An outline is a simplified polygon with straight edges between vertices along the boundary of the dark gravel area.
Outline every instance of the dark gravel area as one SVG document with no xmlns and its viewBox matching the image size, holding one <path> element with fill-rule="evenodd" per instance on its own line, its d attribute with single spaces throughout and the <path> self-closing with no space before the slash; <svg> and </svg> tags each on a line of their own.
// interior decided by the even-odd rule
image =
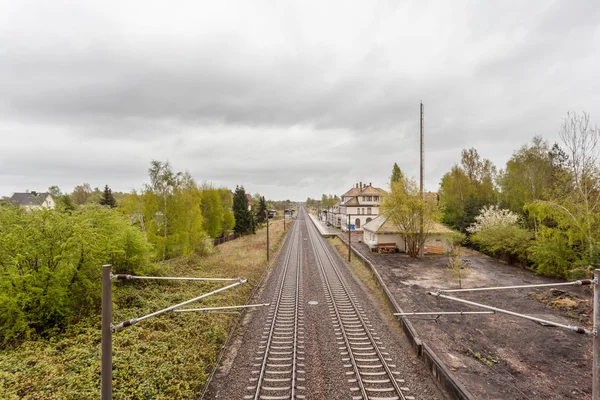
<svg viewBox="0 0 600 400">
<path fill-rule="evenodd" d="M 591 399 L 592 342 L 590 337 L 559 328 L 545 327 L 537 323 L 503 314 L 489 316 L 455 316 L 441 317 L 437 321 L 411 319 L 421 339 L 430 346 L 455 375 L 477 399 Z M 353 235 L 353 246 L 371 260 L 404 312 L 419 311 L 437 311 L 480 310 L 446 300 L 436 298 L 426 293 L 437 288 L 458 288 L 458 280 L 447 270 L 447 257 L 431 256 L 421 260 L 412 259 L 403 254 L 384 254 L 370 253 L 367 246 L 359 242 L 363 235 Z M 559 288 L 565 297 L 577 299 L 577 306 L 572 309 L 558 309 L 543 301 L 549 297 L 548 289 L 525 289 L 453 294 L 453 296 L 526 314 L 568 325 L 582 325 L 589 328 L 589 308 L 592 292 L 588 287 L 567 286 Z M 539 276 L 529 271 L 502 263 L 474 252 L 470 252 L 463 258 L 468 265 L 462 287 L 485 287 L 560 282 L 555 279 Z"/>
<path fill-rule="evenodd" d="M 306 225 L 311 221 L 300 215 L 296 223 L 302 231 L 303 258 L 304 262 L 302 279 L 304 307 L 304 341 L 306 381 L 298 383 L 305 386 L 307 390 L 299 391 L 309 399 L 349 399 L 352 395 L 351 388 L 342 357 L 329 314 L 321 277 L 318 271 Z M 375 330 L 392 358 L 397 370 L 405 381 L 402 385 L 411 389 L 408 394 L 417 399 L 440 399 L 444 398 L 433 382 L 421 361 L 416 358 L 402 332 L 385 312 L 384 307 L 375 297 L 371 295 L 361 282 L 353 276 L 347 264 L 337 256 L 336 251 L 330 247 L 331 254 L 338 258 L 340 268 L 360 304 L 365 310 Z M 268 314 L 267 307 L 247 313 L 241 328 L 222 366 L 212 382 L 206 398 L 217 399 L 242 399 L 253 392 L 248 390 L 255 357 L 259 357 L 258 345 Z M 272 272 L 267 280 L 257 302 L 270 302 L 280 280 L 283 261 L 287 244 L 282 250 Z"/>
</svg>

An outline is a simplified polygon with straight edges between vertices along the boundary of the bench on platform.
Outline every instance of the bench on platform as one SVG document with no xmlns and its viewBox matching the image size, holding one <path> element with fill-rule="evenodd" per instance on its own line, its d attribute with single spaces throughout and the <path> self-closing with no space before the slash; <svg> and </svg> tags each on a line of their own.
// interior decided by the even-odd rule
<svg viewBox="0 0 600 400">
<path fill-rule="evenodd" d="M 393 253 L 397 252 L 397 247 L 395 243 L 380 243 L 373 247 L 372 251 L 374 251 L 384 253 Z"/>
</svg>

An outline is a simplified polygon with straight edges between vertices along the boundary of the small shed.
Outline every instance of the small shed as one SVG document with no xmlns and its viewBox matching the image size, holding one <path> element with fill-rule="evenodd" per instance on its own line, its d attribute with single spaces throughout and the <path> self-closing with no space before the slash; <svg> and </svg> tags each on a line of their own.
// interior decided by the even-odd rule
<svg viewBox="0 0 600 400">
<path fill-rule="evenodd" d="M 370 247 L 372 251 L 376 251 L 379 245 L 388 245 L 395 244 L 396 248 L 401 252 L 406 252 L 406 243 L 402 233 L 398 231 L 388 216 L 380 215 L 363 226 L 363 241 Z M 425 253 L 443 253 L 449 250 L 445 238 L 454 231 L 439 223 L 434 223 L 433 227 L 430 231 L 431 235 L 427 239 L 425 245 Z"/>
</svg>

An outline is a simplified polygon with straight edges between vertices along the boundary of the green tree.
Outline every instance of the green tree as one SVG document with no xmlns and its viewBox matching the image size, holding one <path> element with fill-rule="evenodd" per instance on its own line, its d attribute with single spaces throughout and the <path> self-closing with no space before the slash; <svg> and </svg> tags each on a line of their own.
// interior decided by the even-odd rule
<svg viewBox="0 0 600 400">
<path fill-rule="evenodd" d="M 230 231 L 234 229 L 235 223 L 235 219 L 233 211 L 233 195 L 231 191 L 227 188 L 220 188 L 219 191 L 222 205 L 223 209 L 222 230 L 222 234 Z"/>
<path fill-rule="evenodd" d="M 224 209 L 222 201 L 221 194 L 219 190 L 207 184 L 206 184 L 201 187 L 202 193 L 202 212 L 204 219 L 204 226 L 206 231 L 210 237 L 215 238 L 220 236 L 223 230 Z"/>
<path fill-rule="evenodd" d="M 237 186 L 233 198 L 233 211 L 235 219 L 234 231 L 243 234 L 250 233 L 254 233 L 255 229 L 254 220 L 253 216 L 250 210 L 248 210 L 248 202 L 245 191 L 243 186 Z"/>
<path fill-rule="evenodd" d="M 463 150 L 461 154 L 461 165 L 455 164 L 450 171 L 443 176 L 440 187 L 440 204 L 442 208 L 442 220 L 449 225 L 463 231 L 473 220 L 474 214 L 471 210 L 467 210 L 467 206 L 497 204 L 498 191 L 495 184 L 496 176 L 496 167 L 487 159 L 481 159 L 476 149 L 472 148 Z"/>
<path fill-rule="evenodd" d="M 100 205 L 107 206 L 111 208 L 115 208 L 117 205 L 117 203 L 112 193 L 112 190 L 107 186 L 109 185 L 105 185 L 105 186 L 102 197 L 99 202 Z"/>
<path fill-rule="evenodd" d="M 412 257 L 418 257 L 420 247 L 424 246 L 426 240 L 430 235 L 438 216 L 436 204 L 432 202 L 422 199 L 417 183 L 414 179 L 404 178 L 403 182 L 396 182 L 392 183 L 390 193 L 383 197 L 382 209 L 382 213 L 389 218 L 399 232 L 406 241 L 408 254 Z M 423 221 L 423 231 L 421 234 L 421 221 Z"/>
<path fill-rule="evenodd" d="M 63 194 L 59 187 L 55 185 L 48 187 L 48 191 L 50 194 L 55 200 L 61 197 Z"/>
<path fill-rule="evenodd" d="M 93 192 L 89 183 L 84 183 L 75 187 L 71 196 L 75 204 L 79 205 L 83 205 L 88 203 L 91 198 Z"/>
<path fill-rule="evenodd" d="M 555 178 L 552 153 L 548 142 L 543 140 L 542 136 L 535 136 L 530 145 L 524 145 L 517 151 L 513 155 L 506 165 L 506 170 L 500 174 L 499 182 L 501 189 L 501 203 L 514 212 L 523 213 L 523 206 L 528 203 L 538 200 L 546 199 L 554 184 Z"/>
<path fill-rule="evenodd" d="M 404 176 L 401 170 L 397 164 L 395 162 L 392 170 L 392 174 L 390 178 L 390 184 L 394 183 L 395 182 L 401 182 L 404 180 Z"/>
<path fill-rule="evenodd" d="M 174 192 L 179 174 L 173 172 L 170 164 L 168 161 L 164 162 L 152 160 L 151 165 L 148 171 L 151 182 L 147 189 L 160 197 L 162 203 L 161 208 L 160 215 L 157 215 L 160 224 L 163 237 L 162 245 L 163 255 L 162 259 L 165 260 L 167 256 L 167 247 L 168 225 L 167 205 L 169 196 Z"/>
<path fill-rule="evenodd" d="M 552 148 L 551 153 L 555 182 L 551 191 L 545 199 L 539 199 L 525 205 L 526 211 L 543 227 L 539 230 L 545 234 L 539 238 L 546 246 L 539 245 L 532 250 L 542 250 L 554 249 L 554 254 L 564 254 L 566 263 L 573 262 L 571 269 L 581 265 L 600 266 L 600 252 L 598 246 L 600 238 L 600 169 L 598 165 L 600 158 L 600 128 L 591 125 L 588 114 L 568 113 L 559 131 L 560 136 L 563 142 L 564 150 L 557 145 Z M 566 239 L 573 252 L 567 252 L 565 248 L 557 246 L 559 238 Z M 541 260 L 540 256 L 534 259 L 537 267 L 546 271 L 550 270 Z M 557 260 L 557 265 L 561 265 L 562 275 L 566 274 L 565 265 Z"/>
<path fill-rule="evenodd" d="M 457 229 L 464 225 L 462 222 L 464 217 L 467 200 L 475 196 L 475 187 L 471 183 L 465 171 L 459 165 L 454 165 L 449 172 L 442 177 L 439 193 L 440 199 L 440 205 L 442 209 L 442 218 L 443 222 Z"/>
<path fill-rule="evenodd" d="M 268 217 L 267 210 L 267 205 L 264 196 L 260 196 L 259 199 L 258 208 L 256 214 L 256 219 L 259 224 L 261 224 L 265 223 Z"/>
</svg>

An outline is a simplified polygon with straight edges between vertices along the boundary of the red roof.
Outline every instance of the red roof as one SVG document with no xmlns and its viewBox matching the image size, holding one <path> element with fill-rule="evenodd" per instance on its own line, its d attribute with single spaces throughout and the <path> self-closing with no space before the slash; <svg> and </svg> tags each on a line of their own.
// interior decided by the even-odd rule
<svg viewBox="0 0 600 400">
<path fill-rule="evenodd" d="M 248 200 L 248 205 L 252 205 L 252 196 L 250 194 L 246 194 L 247 202 Z"/>
</svg>

